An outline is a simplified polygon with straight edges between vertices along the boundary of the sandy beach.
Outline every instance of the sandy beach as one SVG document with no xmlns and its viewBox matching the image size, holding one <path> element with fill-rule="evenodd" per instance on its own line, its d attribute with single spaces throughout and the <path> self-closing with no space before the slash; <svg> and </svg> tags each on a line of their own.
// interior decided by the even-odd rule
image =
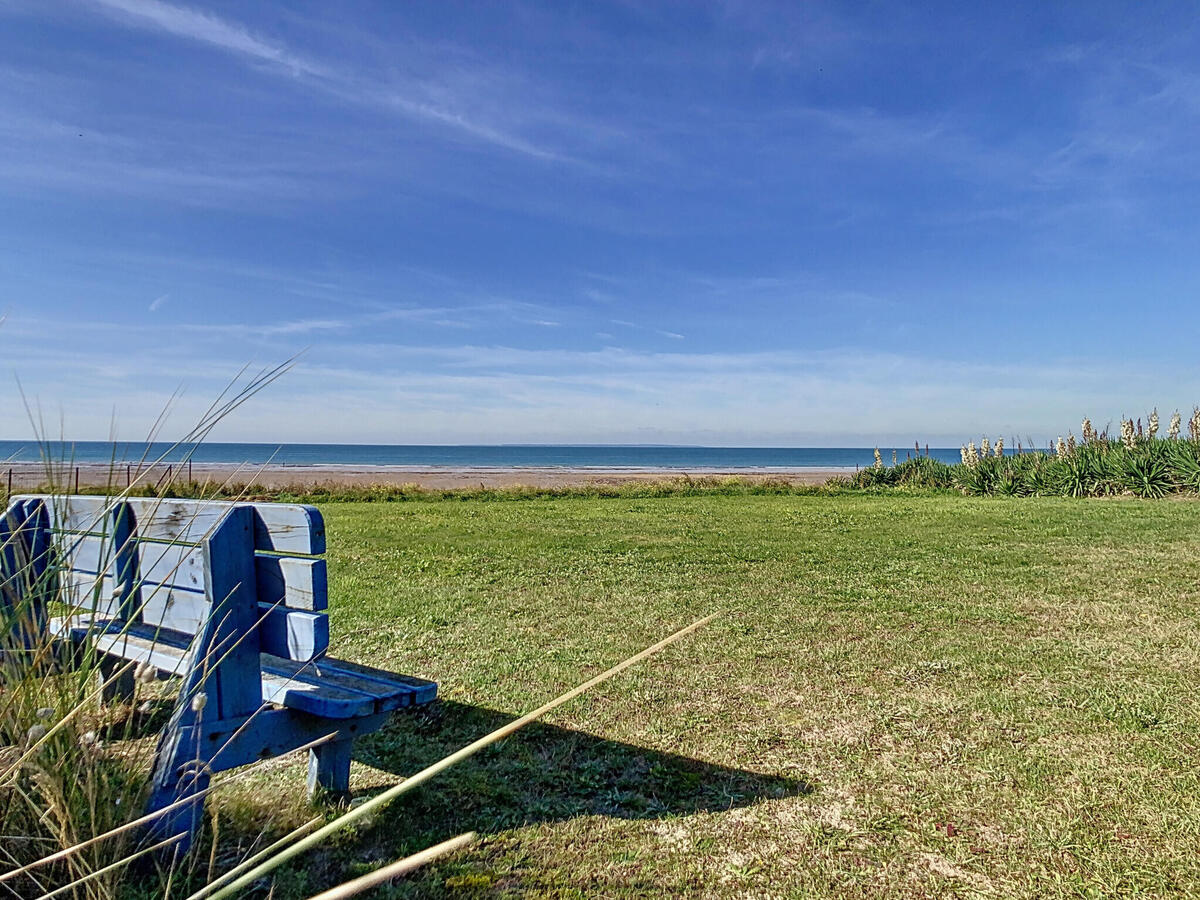
<svg viewBox="0 0 1200 900">
<path fill-rule="evenodd" d="M 392 485 L 412 484 L 434 489 L 516 486 L 556 487 L 595 484 L 611 485 L 637 481 L 657 481 L 685 477 L 739 477 L 761 480 L 785 480 L 798 484 L 822 484 L 834 475 L 853 473 L 853 469 L 824 468 L 666 469 L 589 467 L 463 467 L 335 465 L 271 465 L 263 466 L 224 464 L 160 465 L 149 469 L 121 463 L 114 466 L 106 464 L 85 464 L 64 467 L 54 479 L 61 484 L 102 485 L 111 484 L 123 488 L 130 479 L 152 483 L 184 479 L 219 483 L 254 484 L 265 489 L 315 485 L 358 486 L 375 484 Z M 0 478 L 10 478 L 13 489 L 31 488 L 48 480 L 44 466 L 31 463 L 15 463 L 0 467 Z"/>
</svg>

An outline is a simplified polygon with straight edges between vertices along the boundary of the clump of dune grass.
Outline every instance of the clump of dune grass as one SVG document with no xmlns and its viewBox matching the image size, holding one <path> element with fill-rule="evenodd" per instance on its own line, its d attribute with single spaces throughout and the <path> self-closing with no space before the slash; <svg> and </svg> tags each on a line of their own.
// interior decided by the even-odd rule
<svg viewBox="0 0 1200 900">
<path fill-rule="evenodd" d="M 12 511 L 0 543 L 5 575 L 0 581 L 0 894 L 22 897 L 65 896 L 87 900 L 114 900 L 129 882 L 128 866 L 136 862 L 151 896 L 170 896 L 172 883 L 191 877 L 171 863 L 164 868 L 154 864 L 173 857 L 151 856 L 140 829 L 125 827 L 143 814 L 156 735 L 171 710 L 166 688 L 148 668 L 110 661 L 95 652 L 88 641 L 71 648 L 53 640 L 45 619 L 88 613 L 100 597 L 79 597 L 70 578 L 71 537 L 55 534 L 51 546 L 31 551 L 24 537 L 36 525 Z M 186 435 L 166 452 L 201 442 L 218 422 L 282 374 L 290 362 L 244 379 L 241 372 Z M 52 456 L 42 420 L 31 412 L 30 419 L 39 436 L 45 481 L 38 491 L 52 507 L 70 492 L 72 459 Z M 106 484 L 93 489 L 114 501 L 143 494 L 147 486 L 138 482 L 117 490 L 115 459 Z M 100 534 L 101 561 L 111 564 L 117 549 L 103 522 L 88 529 Z M 132 682 L 132 694 L 103 702 L 114 686 L 128 687 Z M 149 448 L 165 418 L 165 410 L 146 441 Z M 188 866 L 196 866 L 201 854 L 193 854 Z"/>
<path fill-rule="evenodd" d="M 1160 423 L 1157 408 L 1143 419 L 1121 418 L 1118 438 L 1096 430 L 1087 416 L 1081 421 L 1081 440 L 1072 433 L 1057 437 L 1049 451 L 1027 450 L 1018 443 L 1016 453 L 1006 453 L 1002 438 L 993 444 L 984 436 L 978 445 L 972 440 L 961 446 L 959 463 L 951 466 L 921 455 L 890 467 L 877 465 L 858 473 L 850 484 L 857 489 L 881 489 L 905 486 L 955 490 L 971 496 L 1057 496 L 1074 498 L 1127 496 L 1148 499 L 1200 492 L 1200 407 L 1195 408 L 1189 422 L 1189 434 L 1181 437 L 1182 415 L 1177 411 L 1171 416 L 1165 437 L 1159 437 Z"/>
</svg>

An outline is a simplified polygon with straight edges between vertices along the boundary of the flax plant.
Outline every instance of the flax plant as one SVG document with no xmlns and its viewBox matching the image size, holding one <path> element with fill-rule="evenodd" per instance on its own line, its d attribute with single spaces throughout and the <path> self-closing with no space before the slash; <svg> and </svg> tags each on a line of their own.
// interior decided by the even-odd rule
<svg viewBox="0 0 1200 900">
<path fill-rule="evenodd" d="M 939 487 L 952 486 L 967 494 L 982 495 L 1103 497 L 1121 495 L 1154 499 L 1180 492 L 1200 493 L 1200 407 L 1195 407 L 1188 427 L 1192 440 L 1178 440 L 1182 419 L 1178 412 L 1172 415 L 1164 437 L 1160 437 L 1161 423 L 1157 407 L 1144 420 L 1123 417 L 1120 421 L 1120 439 L 1110 439 L 1108 429 L 1098 432 L 1088 417 L 1081 419 L 1082 440 L 1078 442 L 1073 432 L 1054 440 L 1047 451 L 1035 451 L 1005 457 L 1002 439 L 991 445 L 982 440 L 983 453 L 976 450 L 974 441 L 960 446 L 960 463 L 945 467 L 945 472 L 917 474 L 902 467 L 888 478 L 881 477 L 855 487 L 882 487 L 904 485 Z"/>
</svg>

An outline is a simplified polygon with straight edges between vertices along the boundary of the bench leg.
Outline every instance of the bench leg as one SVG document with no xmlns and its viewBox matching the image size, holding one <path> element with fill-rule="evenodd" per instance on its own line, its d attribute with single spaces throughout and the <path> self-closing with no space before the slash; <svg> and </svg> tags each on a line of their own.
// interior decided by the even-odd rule
<svg viewBox="0 0 1200 900">
<path fill-rule="evenodd" d="M 186 854 L 203 818 L 205 789 L 209 786 L 211 772 L 207 762 L 197 752 L 199 732 L 197 727 L 169 727 L 160 737 L 146 813 L 155 813 L 177 802 L 193 798 L 190 802 L 174 807 L 153 820 L 147 827 L 148 835 L 156 841 L 183 835 L 181 839 L 161 854 L 166 858 L 179 857 Z"/>
<path fill-rule="evenodd" d="M 122 703 L 133 702 L 135 688 L 133 667 L 128 661 L 117 659 L 107 658 L 100 661 L 98 668 L 97 675 L 101 690 L 101 699 L 104 704 L 115 702 Z"/>
<path fill-rule="evenodd" d="M 316 797 L 319 791 L 338 796 L 346 796 L 349 792 L 349 775 L 353 740 L 349 739 L 329 742 L 309 750 L 309 761 L 307 782 L 310 799 Z"/>
</svg>

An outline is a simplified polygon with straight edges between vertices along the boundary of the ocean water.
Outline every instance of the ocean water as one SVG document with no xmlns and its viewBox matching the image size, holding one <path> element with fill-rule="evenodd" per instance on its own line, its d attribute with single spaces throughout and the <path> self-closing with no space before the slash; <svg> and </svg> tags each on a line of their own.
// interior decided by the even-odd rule
<svg viewBox="0 0 1200 900">
<path fill-rule="evenodd" d="M 696 470 L 842 468 L 867 467 L 873 463 L 873 448 L 792 448 L 629 445 L 414 445 L 207 443 L 171 450 L 169 444 L 113 444 L 106 442 L 49 443 L 45 448 L 52 459 L 82 464 L 155 460 L 166 454 L 165 462 L 177 462 L 190 456 L 195 463 L 362 466 L 379 465 L 414 467 L 516 468 L 533 467 Z M 36 442 L 0 441 L 0 464 L 39 461 L 43 450 Z M 929 455 L 947 462 L 959 462 L 958 448 L 930 448 Z M 902 462 L 914 448 L 880 447 L 886 464 L 891 462 L 893 448 Z"/>
</svg>

